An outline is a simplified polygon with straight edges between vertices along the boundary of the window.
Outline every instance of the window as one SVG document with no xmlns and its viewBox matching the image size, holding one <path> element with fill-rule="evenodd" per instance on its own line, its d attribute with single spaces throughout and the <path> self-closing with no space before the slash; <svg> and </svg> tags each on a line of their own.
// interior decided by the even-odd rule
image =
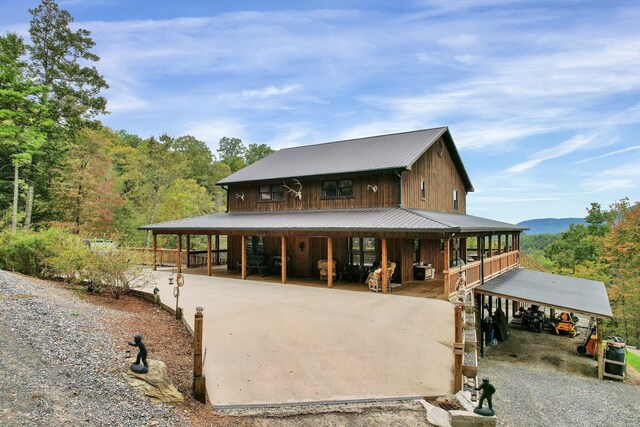
<svg viewBox="0 0 640 427">
<path fill-rule="evenodd" d="M 420 262 L 420 240 L 418 239 L 414 239 L 413 244 L 413 262 L 416 263 Z"/>
<path fill-rule="evenodd" d="M 423 176 L 421 179 L 420 190 L 421 198 L 424 199 L 426 198 L 426 189 L 425 180 Z"/>
<path fill-rule="evenodd" d="M 255 254 L 264 254 L 264 242 L 262 236 L 245 236 L 245 252 L 250 255 Z"/>
<path fill-rule="evenodd" d="M 324 181 L 322 184 L 322 198 L 347 198 L 353 196 L 353 187 L 352 180 L 335 180 L 331 181 Z"/>
<path fill-rule="evenodd" d="M 458 190 L 453 189 L 453 209 L 457 211 L 458 209 L 459 204 L 458 201 Z"/>
<path fill-rule="evenodd" d="M 284 199 L 284 193 L 282 185 L 261 185 L 259 188 L 259 201 L 278 201 Z"/>
<path fill-rule="evenodd" d="M 365 266 L 373 266 L 375 259 L 375 238 L 349 238 L 349 259 L 350 265 Z"/>
</svg>

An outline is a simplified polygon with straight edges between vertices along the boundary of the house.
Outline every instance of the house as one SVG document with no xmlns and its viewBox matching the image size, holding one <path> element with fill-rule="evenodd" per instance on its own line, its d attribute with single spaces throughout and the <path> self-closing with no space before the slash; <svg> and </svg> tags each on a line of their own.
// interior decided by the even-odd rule
<svg viewBox="0 0 640 427">
<path fill-rule="evenodd" d="M 483 277 L 493 277 L 518 265 L 519 237 L 523 227 L 466 214 L 468 194 L 474 189 L 448 128 L 437 128 L 354 139 L 283 149 L 217 182 L 227 191 L 227 212 L 149 225 L 140 228 L 153 232 L 154 250 L 157 233 L 179 235 L 179 253 L 182 246 L 182 235 L 208 235 L 207 265 L 211 275 L 211 236 L 228 235 L 228 270 L 238 270 L 243 278 L 252 273 L 279 274 L 284 284 L 289 276 L 320 278 L 319 262 L 333 259 L 336 263 L 326 263 L 327 272 L 322 272 L 330 288 L 340 272 L 340 280 L 365 281 L 371 268 L 380 266 L 381 290 L 386 294 L 393 287 L 433 277 L 442 282 L 443 297 L 453 297 L 457 286 L 464 282 L 468 287 L 481 284 Z"/>
</svg>

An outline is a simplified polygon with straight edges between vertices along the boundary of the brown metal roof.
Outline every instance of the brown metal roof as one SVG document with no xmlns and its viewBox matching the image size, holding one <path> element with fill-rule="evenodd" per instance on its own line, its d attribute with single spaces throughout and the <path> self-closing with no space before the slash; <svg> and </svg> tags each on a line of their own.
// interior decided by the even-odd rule
<svg viewBox="0 0 640 427">
<path fill-rule="evenodd" d="M 384 231 L 407 232 L 470 232 L 468 233 L 521 231 L 527 228 L 484 218 L 467 215 L 435 212 L 394 207 L 392 208 L 374 208 L 269 212 L 223 213 L 195 217 L 138 227 L 142 229 L 159 231 L 168 230 L 194 231 L 199 230 L 239 230 L 252 231 L 277 230 L 332 231 L 375 232 Z"/>
<path fill-rule="evenodd" d="M 459 154 L 447 127 L 376 136 L 282 149 L 250 165 L 219 181 L 219 185 L 234 183 L 328 175 L 367 172 L 385 170 L 408 170 L 423 153 L 435 142 L 442 137 L 464 182 L 466 191 L 473 191 L 473 186 L 465 169 Z"/>
<path fill-rule="evenodd" d="M 569 312 L 580 313 L 601 318 L 612 318 L 612 312 L 604 283 L 585 279 L 565 276 L 517 268 L 509 271 L 490 280 L 480 287 L 475 288 L 476 291 L 485 294 L 555 308 Z"/>
</svg>

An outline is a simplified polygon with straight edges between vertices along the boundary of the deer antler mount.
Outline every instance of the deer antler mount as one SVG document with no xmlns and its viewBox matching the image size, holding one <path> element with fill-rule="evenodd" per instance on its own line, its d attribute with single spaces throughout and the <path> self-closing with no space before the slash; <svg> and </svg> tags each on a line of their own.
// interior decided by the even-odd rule
<svg viewBox="0 0 640 427">
<path fill-rule="evenodd" d="M 286 182 L 283 182 L 283 188 L 287 189 L 289 194 L 299 199 L 300 200 L 302 200 L 302 185 L 299 180 L 295 179 L 293 180 L 294 184 L 298 186 L 297 190 L 292 189 L 292 188 L 286 185 Z"/>
<path fill-rule="evenodd" d="M 373 186 L 369 184 L 367 186 L 367 190 L 371 189 L 375 195 L 376 192 L 377 194 L 378 189 L 377 185 L 373 185 Z"/>
<path fill-rule="evenodd" d="M 236 199 L 241 199 L 244 203 L 245 197 L 244 193 L 239 193 L 241 194 L 236 193 L 236 195 L 235 193 Z"/>
</svg>

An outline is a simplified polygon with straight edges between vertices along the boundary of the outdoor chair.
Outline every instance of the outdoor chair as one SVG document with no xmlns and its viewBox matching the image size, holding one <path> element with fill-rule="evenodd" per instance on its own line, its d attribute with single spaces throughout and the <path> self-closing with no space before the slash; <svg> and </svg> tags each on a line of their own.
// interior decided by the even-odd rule
<svg viewBox="0 0 640 427">
<path fill-rule="evenodd" d="M 382 279 L 382 268 L 378 268 L 370 273 L 367 280 L 368 285 L 370 290 L 375 292 L 379 292 L 383 290 Z M 391 292 L 392 288 L 400 286 L 402 284 L 393 284 L 392 279 L 396 266 L 396 262 L 387 262 L 387 287 Z"/>
<path fill-rule="evenodd" d="M 317 265 L 319 272 L 320 280 L 328 280 L 328 264 L 327 260 L 318 260 Z M 332 273 L 333 279 L 336 279 L 337 273 L 336 265 L 336 261 L 332 259 L 333 265 Z"/>
</svg>

